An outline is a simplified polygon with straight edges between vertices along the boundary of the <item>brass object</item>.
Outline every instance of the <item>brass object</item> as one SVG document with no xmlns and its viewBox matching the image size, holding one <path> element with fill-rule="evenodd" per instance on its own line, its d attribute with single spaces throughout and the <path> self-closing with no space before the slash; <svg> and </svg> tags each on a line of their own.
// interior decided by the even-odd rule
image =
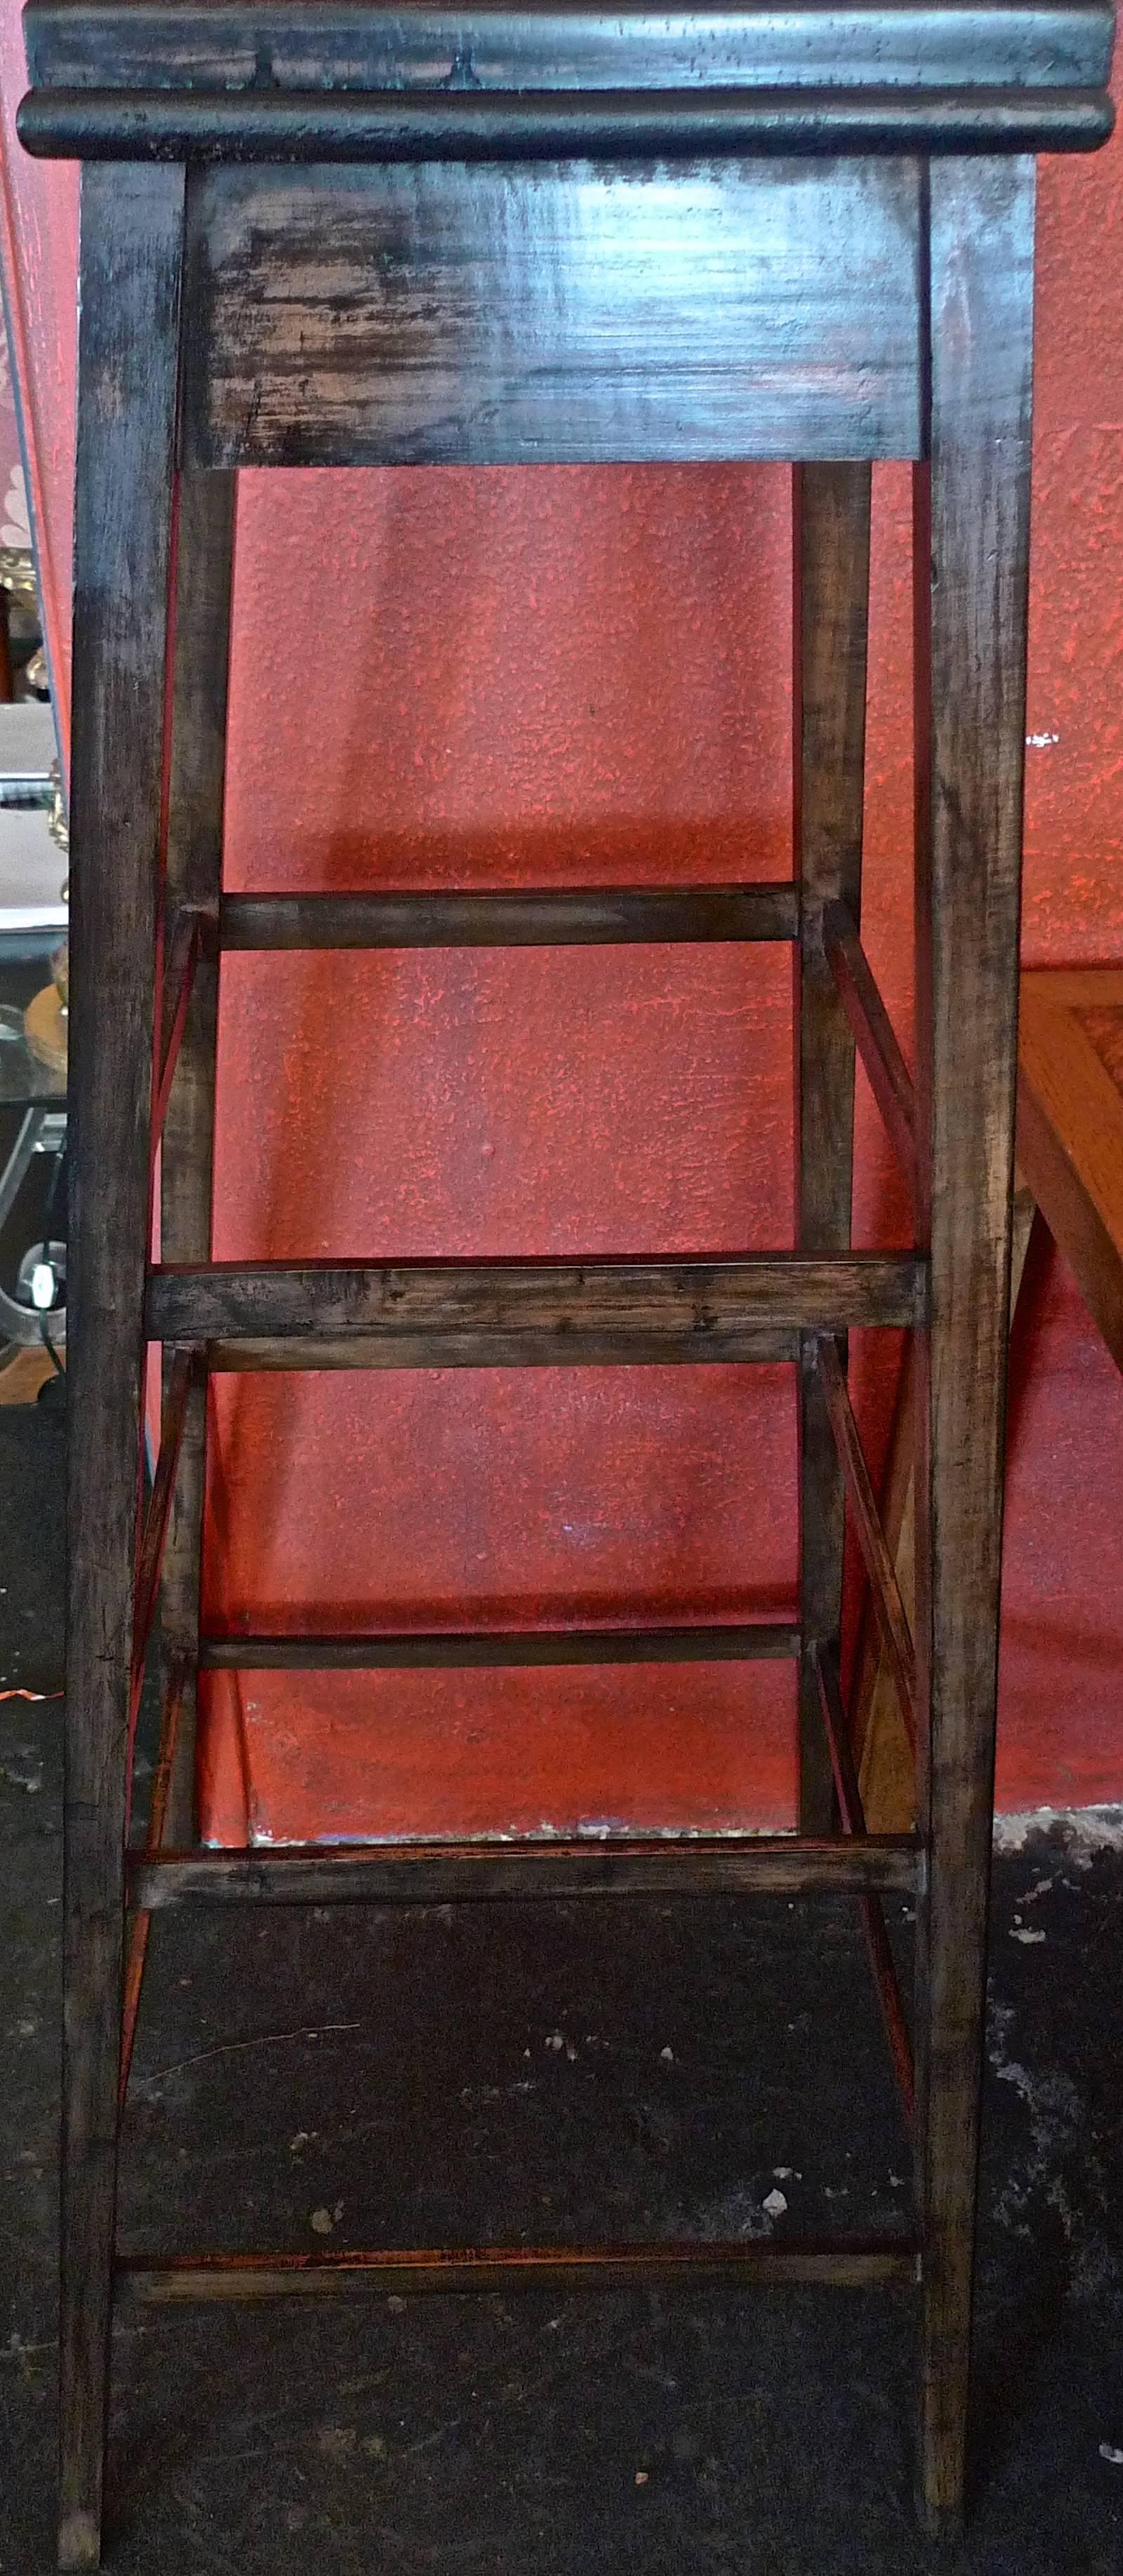
<svg viewBox="0 0 1123 2576">
<path fill-rule="evenodd" d="M 0 547 L 0 585 L 10 591 L 13 597 L 37 607 L 38 599 L 33 560 L 30 550 Z"/>
</svg>

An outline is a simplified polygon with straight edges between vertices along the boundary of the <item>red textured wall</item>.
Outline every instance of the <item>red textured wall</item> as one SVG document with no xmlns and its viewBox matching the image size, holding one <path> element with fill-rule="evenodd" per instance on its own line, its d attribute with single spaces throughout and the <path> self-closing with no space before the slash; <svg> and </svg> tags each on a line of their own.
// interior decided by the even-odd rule
<svg viewBox="0 0 1123 2576">
<path fill-rule="evenodd" d="M 229 882 L 246 887 L 601 882 L 783 873 L 789 864 L 788 481 L 777 469 L 432 471 L 407 474 L 246 476 L 240 513 L 228 846 Z M 224 984 L 216 1250 L 224 1257 L 737 1248 L 790 1241 L 790 1009 L 786 952 L 627 950 L 230 960 Z M 231 1622 L 313 1624 L 741 1615 L 788 1607 L 794 1560 L 791 1394 L 784 1371 L 641 1370 L 219 1380 L 207 1610 Z M 274 1835 L 557 1826 L 608 1819 L 663 1824 L 788 1821 L 794 1777 L 791 1674 L 784 1666 L 245 1680 L 215 1685 L 205 1737 L 208 1829 L 241 1837 L 248 1779 L 253 1829 Z M 1116 145 L 1096 161 L 1044 164 L 1025 952 L 1034 964 L 1123 958 L 1123 719 L 1117 677 L 1123 628 L 1117 560 L 1123 486 L 1117 359 L 1123 315 L 1123 155 Z M 1009 1526 L 999 1793 L 1007 1807 L 1123 1796 L 1123 1729 L 1112 1679 L 1123 1651 L 1123 1388 L 1061 1274 L 1037 1280 L 1020 1356 Z M 876 477 L 867 941 L 902 1029 L 909 1009 L 910 764 L 907 471 Z M 70 286 L 69 175 L 10 163 L 29 304 Z M 862 1241 L 899 1240 L 903 1214 L 873 1115 L 861 1099 L 858 1195 Z M 875 1452 L 883 1439 L 891 1379 L 862 1349 L 863 1417 Z M 71 402 L 70 360 L 43 349 L 41 414 Z M 47 541 L 61 563 L 64 539 L 56 476 L 47 495 Z"/>
</svg>

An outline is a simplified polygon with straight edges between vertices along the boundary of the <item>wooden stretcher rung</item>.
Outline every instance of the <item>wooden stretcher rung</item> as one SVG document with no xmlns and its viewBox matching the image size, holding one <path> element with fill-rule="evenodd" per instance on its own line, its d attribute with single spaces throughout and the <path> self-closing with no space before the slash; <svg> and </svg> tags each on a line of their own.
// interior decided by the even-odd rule
<svg viewBox="0 0 1123 2576">
<path fill-rule="evenodd" d="M 359 1902 L 382 1904 L 621 1895 L 697 1896 L 748 1893 L 911 1893 L 918 1884 L 920 1847 L 913 1836 L 811 1838 L 790 1834 L 777 1836 L 660 1836 L 499 1841 L 267 1846 L 127 1856 L 129 1902 L 145 1911 L 189 1901 L 302 1903 Z"/>
<path fill-rule="evenodd" d="M 919 1255 L 848 1254 L 825 1257 L 789 1253 L 718 1257 L 466 1262 L 260 1264 L 158 1267 L 149 1274 L 145 1325 L 150 1340 L 206 1346 L 211 1368 L 500 1366 L 792 1360 L 801 1329 L 833 1334 L 857 1325 L 915 1327 L 927 1316 L 927 1264 Z"/>
<path fill-rule="evenodd" d="M 946 92 L 846 89 L 834 81 L 755 95 L 746 88 L 591 94 L 483 92 L 319 94 L 241 88 L 231 96 L 86 88 L 33 91 L 19 105 L 17 129 L 23 148 L 33 155 L 90 161 L 262 159 L 271 162 L 457 162 L 708 159 L 719 156 L 1050 152 L 1095 150 L 1111 132 L 1111 112 L 1100 87 L 1027 85 L 992 91 L 964 81 Z"/>
<path fill-rule="evenodd" d="M 799 895 L 793 881 L 771 883 L 627 888 L 600 887 L 476 892 L 446 891 L 225 895 L 219 913 L 220 948 L 241 951 L 443 947 L 795 941 L 799 935 Z"/>
<path fill-rule="evenodd" d="M 529 1667 L 784 1659 L 799 1654 L 800 1630 L 794 1623 L 761 1622 L 622 1629 L 607 1628 L 511 1631 L 421 1632 L 372 1635 L 237 1635 L 204 1637 L 200 1643 L 200 1670 L 353 1670 Z"/>
<path fill-rule="evenodd" d="M 819 2283 L 846 2288 L 914 2285 L 921 2275 L 916 2237 L 903 2231 L 850 2239 L 747 2239 L 547 2248 L 428 2249 L 379 2252 L 366 2251 L 116 2258 L 115 2277 L 119 2293 L 146 2303 L 319 2294 L 507 2292 L 514 2289 L 563 2291 L 728 2278 L 762 2286 Z"/>
</svg>

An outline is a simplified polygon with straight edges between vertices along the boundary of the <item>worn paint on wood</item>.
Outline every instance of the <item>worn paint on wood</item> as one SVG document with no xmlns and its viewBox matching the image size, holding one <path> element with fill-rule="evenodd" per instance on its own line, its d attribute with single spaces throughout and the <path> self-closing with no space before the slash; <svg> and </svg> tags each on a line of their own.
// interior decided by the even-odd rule
<svg viewBox="0 0 1123 2576">
<path fill-rule="evenodd" d="M 206 171 L 190 185 L 186 328 L 197 357 L 185 380 L 184 453 L 204 465 L 552 464 L 755 456 L 913 456 L 919 452 L 918 176 L 916 163 L 774 162 L 702 161 L 686 170 L 563 164 Z M 330 235 L 332 304 L 323 297 L 324 234 Z"/>
</svg>

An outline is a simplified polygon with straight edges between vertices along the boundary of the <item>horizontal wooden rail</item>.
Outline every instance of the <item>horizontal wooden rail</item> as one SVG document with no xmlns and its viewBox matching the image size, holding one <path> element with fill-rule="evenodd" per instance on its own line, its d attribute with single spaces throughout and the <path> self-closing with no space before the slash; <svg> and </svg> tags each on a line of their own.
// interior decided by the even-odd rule
<svg viewBox="0 0 1123 2576">
<path fill-rule="evenodd" d="M 877 2236 L 829 2239 L 771 2238 L 605 2245 L 592 2248 L 497 2248 L 404 2251 L 145 2257 L 118 2257 L 115 2267 L 117 2286 L 126 2296 L 148 2303 L 318 2294 L 507 2292 L 518 2289 L 566 2292 L 586 2287 L 619 2290 L 643 2285 L 729 2278 L 762 2285 L 817 2283 L 847 2288 L 912 2285 L 920 2277 L 917 2240 L 901 2231 Z"/>
<path fill-rule="evenodd" d="M 758 1892 L 792 1896 L 813 1892 L 911 1892 L 918 1883 L 919 1846 L 913 1836 L 860 1838 L 843 1835 L 818 1841 L 787 1834 L 779 1837 L 692 1836 L 459 1843 L 416 1843 L 215 1849 L 127 1858 L 130 1902 L 148 1910 L 189 1900 L 297 1904 L 345 1901 L 382 1904 L 620 1895 L 701 1896 Z"/>
<path fill-rule="evenodd" d="M 916 1325 L 927 1312 L 927 1267 L 914 1255 L 779 1255 L 732 1258 L 396 1263 L 392 1264 L 224 1265 L 158 1268 L 149 1279 L 146 1325 L 150 1339 L 208 1345 L 208 1365 L 218 1368 L 365 1366 L 415 1367 L 726 1361 L 792 1358 L 800 1329 L 835 1332 L 857 1325 Z"/>
<path fill-rule="evenodd" d="M 881 1899 L 865 1894 L 859 1900 L 871 1970 L 906 2120 L 911 2128 L 915 2118 L 915 2084 L 912 2046 L 904 2003 Z M 812 1651 L 839 1808 L 845 1832 L 862 1838 L 866 1833 L 866 1823 L 834 1651 L 818 1644 Z"/>
<path fill-rule="evenodd" d="M 915 1101 L 913 1083 L 849 909 L 839 901 L 828 906 L 823 919 L 824 951 L 876 1102 L 908 1184 L 911 1200 L 916 1203 L 917 1169 Z"/>
<path fill-rule="evenodd" d="M 240 89 L 230 95 L 58 88 L 31 93 L 18 108 L 17 131 L 27 152 L 46 157 L 125 160 L 226 158 L 302 161 L 428 161 L 697 158 L 730 154 L 1027 152 L 1094 149 L 1111 133 L 1111 104 L 1102 89 L 1025 86 L 1002 89 L 895 90 L 795 89 L 755 95 L 741 88 L 588 93 L 373 92 L 320 94 Z"/>
<path fill-rule="evenodd" d="M 830 1421 L 854 1517 L 855 1526 L 871 1589 L 870 1596 L 898 1693 L 902 1717 L 914 1757 L 916 1750 L 916 1669 L 914 1647 L 893 1561 L 883 1530 L 838 1351 L 832 1340 L 819 1343 L 818 1363 Z"/>
<path fill-rule="evenodd" d="M 230 951 L 612 944 L 795 941 L 799 930 L 798 892 L 793 882 L 763 884 L 463 892 L 445 891 L 226 896 L 218 916 L 220 945 Z"/>
<path fill-rule="evenodd" d="M 201 1670 L 350 1670 L 523 1667 L 777 1659 L 799 1654 L 800 1630 L 791 1623 L 757 1622 L 625 1630 L 606 1628 L 539 1631 L 404 1632 L 378 1635 L 240 1635 L 203 1637 L 199 1646 Z"/>
</svg>

